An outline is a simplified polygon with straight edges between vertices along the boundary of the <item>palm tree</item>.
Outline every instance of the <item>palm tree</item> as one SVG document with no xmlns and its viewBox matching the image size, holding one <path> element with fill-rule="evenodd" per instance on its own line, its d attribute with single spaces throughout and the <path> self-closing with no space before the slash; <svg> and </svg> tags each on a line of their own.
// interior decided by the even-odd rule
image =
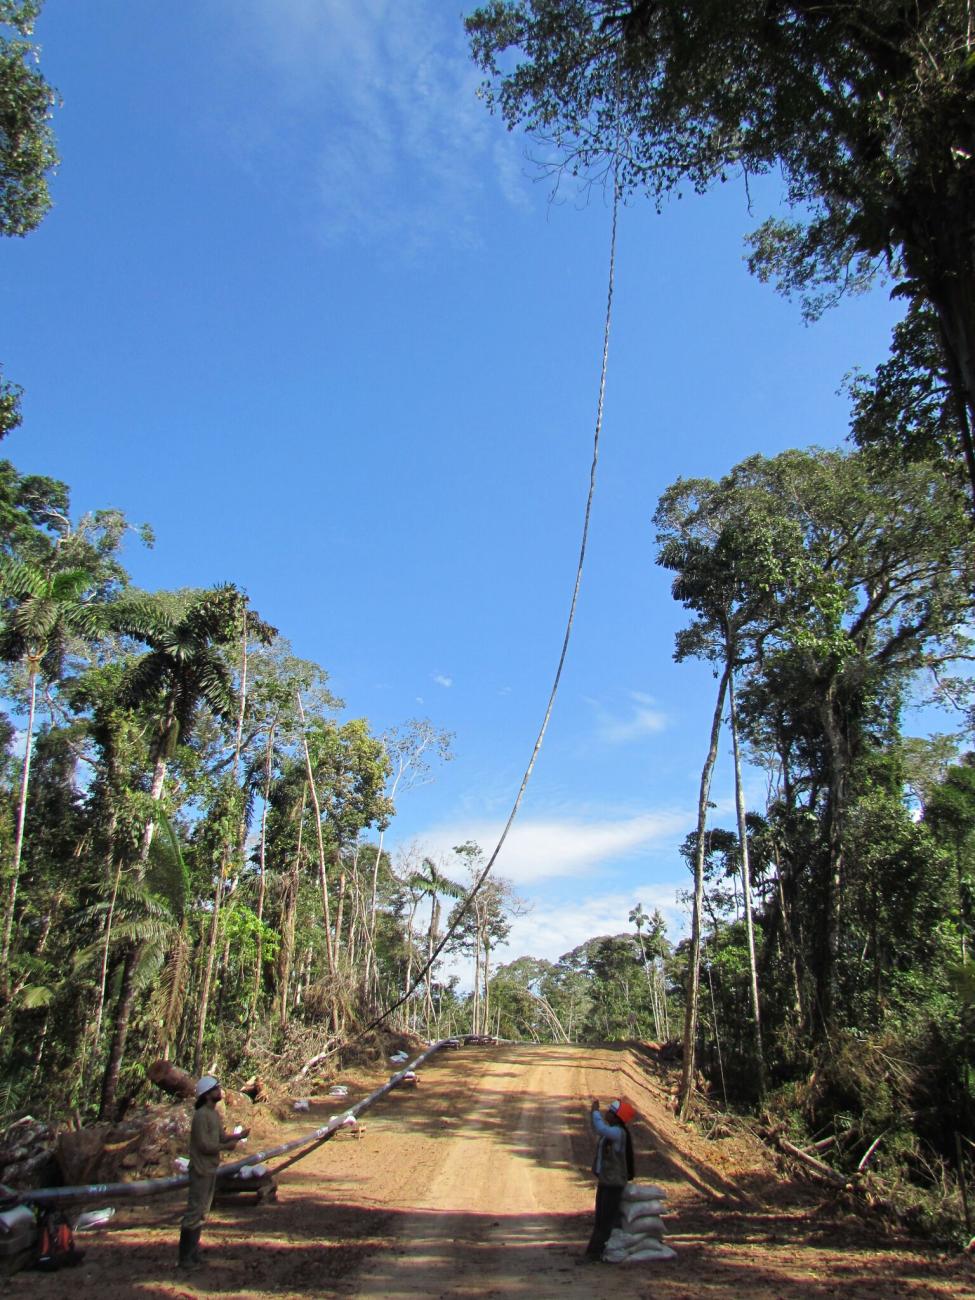
<svg viewBox="0 0 975 1300">
<path fill-rule="evenodd" d="M 119 602 L 116 615 L 120 630 L 145 642 L 150 650 L 128 670 L 120 692 L 121 702 L 134 710 L 148 706 L 157 717 L 152 751 L 154 765 L 149 794 L 154 803 L 161 799 L 168 763 L 179 745 L 188 741 L 200 707 L 206 703 L 219 718 L 229 717 L 235 700 L 231 674 L 219 649 L 236 638 L 246 599 L 231 583 L 197 594 L 185 608 L 174 611 L 170 602 L 151 597 Z M 148 818 L 140 851 L 140 860 L 145 861 L 154 830 L 154 818 Z"/>
<path fill-rule="evenodd" d="M 186 744 L 203 703 L 221 718 L 231 717 L 234 706 L 232 675 L 219 649 L 236 638 L 246 600 L 235 586 L 226 584 L 176 604 L 147 596 L 118 603 L 119 629 L 144 641 L 150 650 L 127 671 L 119 694 L 122 703 L 133 709 L 149 708 L 155 717 L 155 733 L 152 746 L 153 774 L 148 797 L 154 805 L 161 801 L 168 764 L 180 744 Z M 109 1055 L 103 1079 L 99 1116 L 106 1117 L 113 1108 L 132 1008 L 137 990 L 137 972 L 140 965 L 141 941 L 134 935 L 126 951 Z M 140 872 L 148 860 L 157 818 L 151 813 L 146 820 L 138 857 Z"/>
<path fill-rule="evenodd" d="M 410 887 L 417 890 L 421 896 L 429 897 L 431 905 L 430 920 L 428 931 L 428 951 L 426 977 L 426 996 L 427 1032 L 429 1033 L 433 1016 L 432 993 L 432 976 L 433 954 L 439 927 L 441 908 L 439 899 L 441 895 L 456 899 L 464 896 L 465 892 L 462 886 L 451 880 L 443 874 L 431 858 L 425 857 L 420 871 L 412 873 L 407 882 Z"/>
<path fill-rule="evenodd" d="M 28 715 L 24 757 L 22 765 L 11 870 L 0 941 L 0 995 L 6 1003 L 10 994 L 9 959 L 20 874 L 36 710 L 37 684 L 41 673 L 59 674 L 70 635 L 91 635 L 100 625 L 102 609 L 88 599 L 95 585 L 95 575 L 87 567 L 51 571 L 31 562 L 5 561 L 0 572 L 0 595 L 14 602 L 0 640 L 0 658 L 22 662 L 28 675 Z"/>
</svg>

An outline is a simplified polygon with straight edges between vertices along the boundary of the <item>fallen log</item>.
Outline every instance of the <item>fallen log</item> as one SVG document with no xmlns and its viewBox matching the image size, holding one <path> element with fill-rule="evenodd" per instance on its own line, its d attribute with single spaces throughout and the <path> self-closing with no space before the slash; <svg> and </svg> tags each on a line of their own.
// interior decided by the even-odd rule
<svg viewBox="0 0 975 1300">
<path fill-rule="evenodd" d="M 341 1045 L 339 1040 L 336 1038 L 330 1040 L 322 1051 L 307 1061 L 293 1078 L 292 1082 L 307 1076 L 308 1072 L 316 1066 L 322 1063 L 337 1051 Z"/>
<path fill-rule="evenodd" d="M 858 1163 L 857 1172 L 863 1172 L 872 1158 L 875 1152 L 878 1148 L 884 1134 L 882 1134 L 874 1140 Z"/>
<path fill-rule="evenodd" d="M 836 1143 L 837 1139 L 834 1135 L 819 1140 L 811 1143 L 804 1149 L 810 1152 L 815 1151 L 824 1151 Z"/>
<path fill-rule="evenodd" d="M 147 1072 L 150 1081 L 166 1093 L 184 1100 L 192 1099 L 195 1094 L 195 1079 L 168 1060 L 158 1059 L 151 1064 Z"/>
<path fill-rule="evenodd" d="M 782 1150 L 836 1186 L 846 1187 L 853 1179 L 841 1173 L 792 1144 L 784 1138 L 779 1137 L 778 1142 Z"/>
</svg>

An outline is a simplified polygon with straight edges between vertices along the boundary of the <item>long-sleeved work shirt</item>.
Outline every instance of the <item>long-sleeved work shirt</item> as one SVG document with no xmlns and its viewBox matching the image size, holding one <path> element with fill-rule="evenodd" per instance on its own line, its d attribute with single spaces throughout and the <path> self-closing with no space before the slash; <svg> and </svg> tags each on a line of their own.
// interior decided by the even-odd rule
<svg viewBox="0 0 975 1300">
<path fill-rule="evenodd" d="M 214 1107 L 207 1103 L 195 1111 L 192 1123 L 190 1139 L 190 1168 L 195 1174 L 206 1175 L 215 1173 L 219 1166 L 221 1146 L 226 1139 L 219 1117 Z"/>
<path fill-rule="evenodd" d="M 601 1115 L 598 1109 L 592 1109 L 591 1114 L 591 1125 L 598 1138 L 593 1171 L 599 1181 L 612 1186 L 623 1186 L 628 1180 L 626 1154 L 626 1132 L 621 1126 L 608 1124 Z"/>
</svg>

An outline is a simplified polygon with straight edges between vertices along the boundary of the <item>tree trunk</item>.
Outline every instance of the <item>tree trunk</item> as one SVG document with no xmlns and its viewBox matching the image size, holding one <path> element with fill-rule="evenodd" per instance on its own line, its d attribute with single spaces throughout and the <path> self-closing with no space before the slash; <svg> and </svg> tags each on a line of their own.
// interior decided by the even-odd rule
<svg viewBox="0 0 975 1300">
<path fill-rule="evenodd" d="M 100 970 L 99 985 L 96 1003 L 96 1012 L 92 1046 L 92 1060 L 96 1060 L 99 1047 L 107 984 L 107 974 L 114 915 L 121 878 L 122 866 L 120 861 L 117 866 L 109 908 L 106 919 L 104 942 Z"/>
<path fill-rule="evenodd" d="M 364 983 L 368 985 L 373 964 L 376 960 L 375 945 L 376 936 L 378 885 L 378 877 L 383 848 L 385 830 L 380 830 L 379 840 L 372 868 L 370 905 L 368 923 L 368 929 L 369 941 L 367 951 Z"/>
<path fill-rule="evenodd" d="M 36 702 L 37 670 L 32 668 L 29 675 L 30 689 L 28 722 L 21 776 L 11 876 L 5 910 L 2 941 L 0 948 L 0 995 L 6 1003 L 10 995 L 9 959 L 19 882 L 31 761 Z"/>
<path fill-rule="evenodd" d="M 472 1033 L 478 1034 L 480 1021 L 479 1012 L 481 991 L 480 978 L 480 960 L 481 950 L 479 937 L 476 933 L 474 948 L 474 969 L 472 1011 Z"/>
<path fill-rule="evenodd" d="M 407 959 L 406 976 L 404 990 L 408 991 L 412 985 L 412 977 L 414 946 L 414 933 L 413 926 L 415 915 L 419 902 L 419 898 L 412 898 L 408 917 L 406 930 L 407 950 Z M 409 1024 L 409 1004 L 404 1008 L 407 1025 Z"/>
<path fill-rule="evenodd" d="M 754 1061 L 756 1072 L 757 1097 L 760 1103 L 765 1097 L 764 1062 L 757 969 L 752 909 L 749 853 L 738 727 L 733 667 L 729 661 L 728 668 L 728 691 L 734 767 L 736 811 L 739 840 L 742 882 L 749 964 L 754 1041 Z"/>
<path fill-rule="evenodd" d="M 311 795 L 314 810 L 319 862 L 319 874 L 322 899 L 327 961 L 329 975 L 334 979 L 336 972 L 336 964 L 331 929 L 330 903 L 326 871 L 326 862 L 320 809 L 305 728 L 305 716 L 299 690 L 296 695 L 302 727 L 302 740 L 306 764 L 309 791 Z"/>
<path fill-rule="evenodd" d="M 194 1097 L 195 1091 L 194 1078 L 165 1059 L 158 1059 L 148 1067 L 147 1076 L 151 1082 L 169 1095 L 182 1100 L 188 1100 Z"/>
<path fill-rule="evenodd" d="M 705 840 L 711 779 L 717 754 L 728 676 L 727 667 L 721 677 L 712 721 L 709 749 L 702 771 L 698 804 L 697 839 L 695 857 L 695 881 L 692 920 L 691 950 L 683 1042 L 683 1068 L 679 1099 L 679 1115 L 686 1120 L 689 1116 L 694 1086 L 695 1053 L 699 1008 L 701 945 L 701 919 L 703 903 L 704 879 Z"/>
<path fill-rule="evenodd" d="M 842 898 L 845 872 L 844 839 L 848 761 L 848 749 L 836 711 L 837 705 L 835 683 L 831 683 L 820 711 L 828 746 L 830 765 L 828 807 L 828 858 L 824 891 L 823 942 L 819 945 L 820 959 L 817 982 L 817 990 L 820 1014 L 814 1027 L 816 1037 L 828 1039 L 835 1025 L 842 915 Z"/>
<path fill-rule="evenodd" d="M 115 1103 L 118 1081 L 135 994 L 134 973 L 141 957 L 142 945 L 134 942 L 130 947 L 125 959 L 121 989 L 115 1017 L 115 1024 L 110 1052 L 103 1080 L 99 1117 L 106 1119 Z M 149 797 L 154 802 L 161 801 L 167 769 L 167 760 L 162 753 L 156 757 Z M 140 872 L 144 871 L 155 830 L 155 819 L 150 817 L 143 831 L 138 860 Z M 167 716 L 171 719 L 173 706 L 170 702 Z"/>
<path fill-rule="evenodd" d="M 338 962 L 343 942 L 342 930 L 347 882 L 347 874 L 344 870 L 340 870 L 339 875 L 337 907 L 336 912 L 335 953 L 336 962 Z M 340 849 L 336 857 L 340 857 Z"/>
<path fill-rule="evenodd" d="M 228 834 L 222 849 L 218 877 L 215 887 L 208 942 L 206 966 L 200 1000 L 197 1031 L 194 1053 L 194 1069 L 198 1074 L 202 1066 L 202 1055 L 213 975 L 220 915 L 227 876 L 232 859 L 234 847 Z M 247 694 L 247 612 L 245 607 L 243 619 L 240 687 L 238 694 L 238 710 L 231 778 L 236 792 L 237 786 Z M 242 798 L 240 842 L 246 844 L 246 799 Z"/>
<path fill-rule="evenodd" d="M 257 909 L 256 913 L 259 924 L 257 935 L 255 962 L 251 998 L 248 1012 L 245 1051 L 249 1050 L 252 1039 L 257 1003 L 260 991 L 263 963 L 263 945 L 262 928 L 266 889 L 266 834 L 268 805 L 271 781 L 273 756 L 273 747 L 276 724 L 272 723 L 268 736 L 265 760 L 265 775 L 262 806 L 258 865 L 259 875 Z"/>
<path fill-rule="evenodd" d="M 114 1109 L 121 1066 L 136 989 L 135 979 L 140 953 L 138 945 L 131 945 L 124 961 L 119 999 L 116 1009 L 113 1037 L 103 1082 L 99 1113 L 99 1120 L 114 1120 Z"/>
<path fill-rule="evenodd" d="M 792 929 L 792 918 L 784 887 L 781 868 L 777 855 L 774 860 L 778 887 L 780 908 L 782 920 L 782 931 L 793 988 L 793 998 L 798 1028 L 803 1029 L 805 1020 L 796 944 Z"/>
<path fill-rule="evenodd" d="M 426 1034 L 430 1035 L 430 1025 L 433 1021 L 433 946 L 437 940 L 435 933 L 437 929 L 437 894 L 431 894 L 430 899 L 430 929 L 426 938 Z"/>
<path fill-rule="evenodd" d="M 302 791 L 296 852 L 288 878 L 282 902 L 281 945 L 279 956 L 280 1021 L 282 1028 L 286 1028 L 289 1020 L 289 988 L 294 954 L 295 920 L 300 880 L 300 868 L 307 786 Z"/>
<path fill-rule="evenodd" d="M 221 856 L 217 882 L 215 886 L 207 943 L 207 954 L 198 1012 L 196 1037 L 194 1048 L 194 1070 L 198 1075 L 202 1068 L 202 1056 L 216 953 L 216 947 L 223 896 L 228 865 L 226 848 Z"/>
</svg>

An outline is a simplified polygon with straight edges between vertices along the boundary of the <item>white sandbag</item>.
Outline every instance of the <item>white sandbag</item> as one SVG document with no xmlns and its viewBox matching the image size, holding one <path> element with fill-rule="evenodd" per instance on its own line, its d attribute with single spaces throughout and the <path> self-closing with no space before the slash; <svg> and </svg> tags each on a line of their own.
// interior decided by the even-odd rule
<svg viewBox="0 0 975 1300">
<path fill-rule="evenodd" d="M 607 1241 L 605 1249 L 612 1251 L 621 1251 L 625 1252 L 638 1248 L 645 1242 L 646 1238 L 643 1234 L 634 1233 L 618 1228 L 614 1228 Z"/>
<path fill-rule="evenodd" d="M 641 1238 L 650 1237 L 659 1238 L 666 1234 L 666 1227 L 663 1220 L 657 1215 L 650 1214 L 645 1216 L 640 1216 L 632 1220 L 626 1228 L 626 1235 Z"/>
<path fill-rule="evenodd" d="M 666 1204 L 659 1200 L 643 1200 L 622 1204 L 621 1213 L 624 1227 L 628 1229 L 635 1219 L 651 1215 L 660 1215 L 666 1212 Z"/>
<path fill-rule="evenodd" d="M 655 1249 L 663 1244 L 658 1234 L 648 1233 L 621 1233 L 617 1242 L 608 1241 L 605 1249 L 612 1249 L 630 1255 L 638 1251 Z"/>
<path fill-rule="evenodd" d="M 622 1198 L 624 1202 L 629 1202 L 643 1200 L 667 1200 L 667 1194 L 665 1190 L 653 1184 L 643 1184 L 631 1181 L 625 1186 Z"/>
<path fill-rule="evenodd" d="M 651 1237 L 644 1237 L 635 1246 L 628 1248 L 619 1247 L 611 1249 L 608 1243 L 603 1258 L 608 1262 L 620 1263 L 627 1262 L 638 1262 L 648 1259 L 669 1259 L 675 1257 L 675 1252 L 658 1240 Z"/>
<path fill-rule="evenodd" d="M 653 1249 L 646 1248 L 635 1251 L 626 1256 L 627 1262 L 638 1262 L 654 1260 L 667 1260 L 676 1258 L 676 1252 L 671 1248 L 661 1243 L 657 1243 Z"/>
</svg>

